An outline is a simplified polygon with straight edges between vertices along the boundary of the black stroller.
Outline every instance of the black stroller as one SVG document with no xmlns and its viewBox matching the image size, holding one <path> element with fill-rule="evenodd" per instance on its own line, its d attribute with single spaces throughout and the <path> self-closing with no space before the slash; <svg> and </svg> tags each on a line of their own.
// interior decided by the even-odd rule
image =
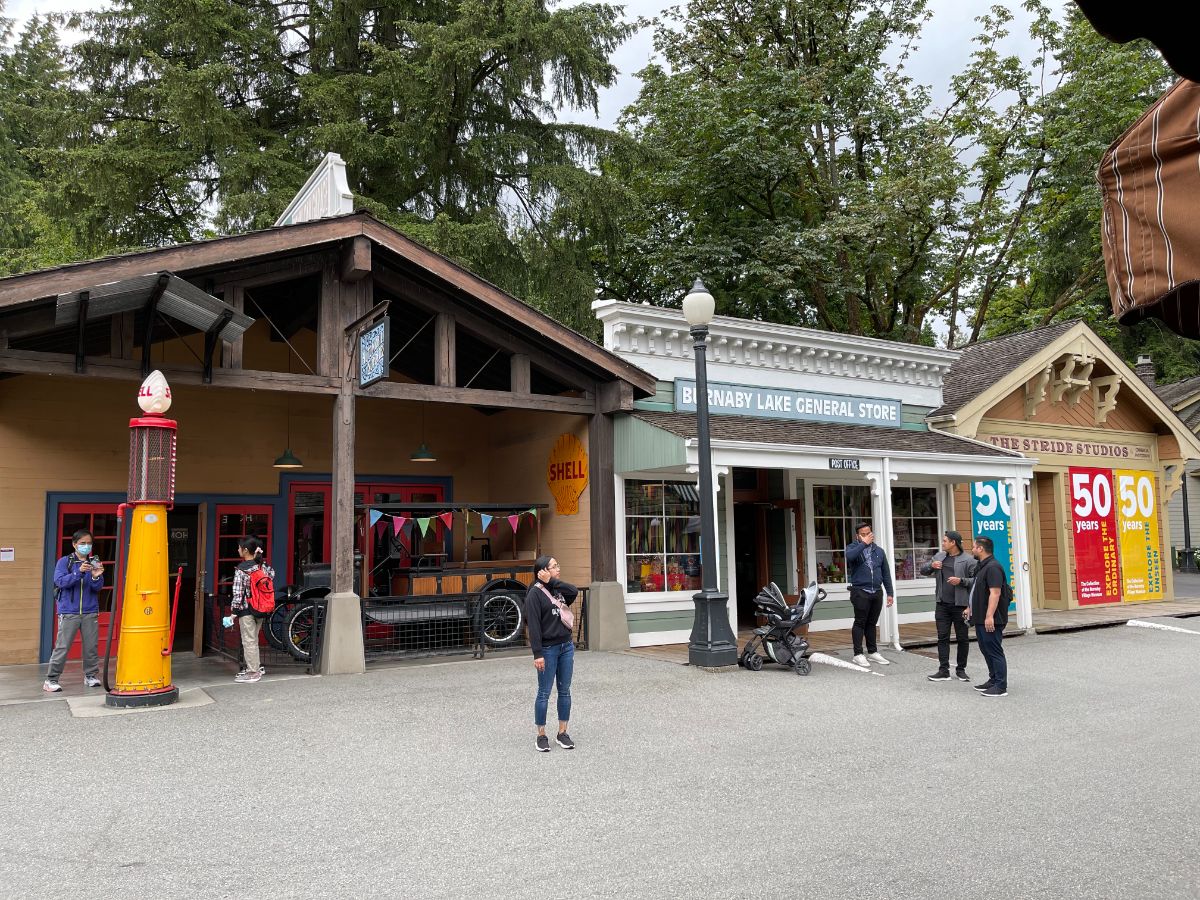
<svg viewBox="0 0 1200 900">
<path fill-rule="evenodd" d="M 815 604 L 826 598 L 826 593 L 815 581 L 803 590 L 796 605 L 789 606 L 775 583 L 771 583 L 755 597 L 756 612 L 767 617 L 768 624 L 756 629 L 739 656 L 738 664 L 752 671 L 759 671 L 767 660 L 779 665 L 792 668 L 800 675 L 809 675 L 812 665 L 807 656 L 809 645 L 807 640 L 793 633 L 794 629 L 809 623 Z"/>
</svg>

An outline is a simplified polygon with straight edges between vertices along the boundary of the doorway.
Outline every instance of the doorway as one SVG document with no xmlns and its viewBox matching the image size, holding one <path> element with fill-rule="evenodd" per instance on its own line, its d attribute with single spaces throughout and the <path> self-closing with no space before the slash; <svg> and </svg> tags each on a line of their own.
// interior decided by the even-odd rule
<svg viewBox="0 0 1200 900">
<path fill-rule="evenodd" d="M 754 610 L 754 599 L 762 587 L 769 581 L 766 548 L 766 505 L 755 502 L 734 504 L 734 544 L 735 578 L 737 602 L 737 620 L 741 628 L 755 623 Z"/>
<path fill-rule="evenodd" d="M 168 513 L 167 520 L 168 538 L 168 561 L 169 581 L 173 602 L 178 587 L 178 611 L 172 651 L 176 653 L 193 651 L 194 646 L 194 636 L 196 625 L 195 597 L 197 592 L 200 566 L 198 550 L 199 544 L 200 518 L 199 507 L 194 504 L 176 505 Z M 182 586 L 177 586 L 176 580 L 182 568 Z"/>
</svg>

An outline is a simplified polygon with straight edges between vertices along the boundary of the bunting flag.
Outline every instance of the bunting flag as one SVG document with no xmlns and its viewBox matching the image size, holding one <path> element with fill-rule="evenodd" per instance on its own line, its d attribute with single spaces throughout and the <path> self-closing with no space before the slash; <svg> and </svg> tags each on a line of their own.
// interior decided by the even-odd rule
<svg viewBox="0 0 1200 900">
<path fill-rule="evenodd" d="M 402 534 L 410 519 L 409 517 L 403 516 L 392 516 L 394 529 L 398 535 Z"/>
<path fill-rule="evenodd" d="M 495 516 L 479 513 L 482 527 L 482 532 L 487 532 L 494 517 Z"/>
<path fill-rule="evenodd" d="M 528 514 L 533 516 L 535 519 L 539 518 L 539 510 L 535 507 L 528 510 Z"/>
<path fill-rule="evenodd" d="M 379 520 L 383 515 L 380 511 L 373 509 L 369 510 L 370 524 L 373 528 Z"/>
<path fill-rule="evenodd" d="M 421 536 L 424 537 L 430 526 L 432 517 L 416 517 L 415 520 L 420 531 Z"/>
<path fill-rule="evenodd" d="M 453 512 L 450 511 L 439 514 L 438 517 L 448 531 L 452 528 L 453 516 Z"/>
<path fill-rule="evenodd" d="M 509 515 L 507 519 L 514 533 L 515 534 L 518 529 L 520 518 L 520 514 L 513 515 Z"/>
<path fill-rule="evenodd" d="M 388 525 L 387 521 L 382 519 L 375 524 L 375 530 L 377 535 L 381 536 L 385 534 Z"/>
</svg>

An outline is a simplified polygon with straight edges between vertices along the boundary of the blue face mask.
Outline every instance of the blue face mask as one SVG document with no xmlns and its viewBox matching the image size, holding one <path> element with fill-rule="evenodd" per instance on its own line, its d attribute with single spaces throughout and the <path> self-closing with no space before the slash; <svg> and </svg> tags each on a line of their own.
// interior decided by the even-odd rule
<svg viewBox="0 0 1200 900">
<path fill-rule="evenodd" d="M 85 557 L 91 553 L 92 547 L 91 543 L 79 543 L 76 548 L 79 555 Z"/>
</svg>

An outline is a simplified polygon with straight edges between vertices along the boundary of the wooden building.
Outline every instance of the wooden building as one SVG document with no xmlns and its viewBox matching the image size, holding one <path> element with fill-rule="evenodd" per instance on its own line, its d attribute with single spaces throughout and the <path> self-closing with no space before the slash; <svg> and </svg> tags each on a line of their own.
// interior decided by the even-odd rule
<svg viewBox="0 0 1200 900">
<path fill-rule="evenodd" d="M 654 390 L 653 377 L 367 214 L 353 212 L 250 233 L 83 262 L 0 279 L 0 587 L 6 613 L 0 629 L 0 664 L 31 663 L 48 658 L 53 632 L 51 570 L 77 526 L 93 529 L 99 554 L 115 558 L 114 508 L 125 496 L 128 455 L 127 420 L 136 413 L 136 387 L 150 369 L 162 370 L 171 385 L 179 428 L 177 501 L 170 523 L 172 565 L 182 562 L 195 603 L 230 579 L 237 536 L 262 532 L 280 583 L 295 582 L 301 562 L 330 564 L 332 588 L 324 671 L 361 671 L 363 659 L 354 571 L 356 550 L 368 572 L 373 559 L 361 506 L 374 502 L 550 502 L 541 524 L 542 545 L 562 560 L 564 577 L 584 583 L 615 583 L 612 475 L 613 415 Z M 590 482 L 574 514 L 557 514 L 547 479 L 547 460 L 563 434 L 575 435 L 588 450 Z M 382 313 L 387 302 L 390 353 L 383 381 L 361 388 L 356 377 L 355 323 Z M 186 295 L 199 289 L 220 303 L 208 328 L 187 314 Z M 200 644 L 194 613 L 184 606 L 176 648 Z M 286 447 L 303 462 L 303 469 L 281 470 L 272 464 Z M 421 443 L 434 450 L 436 462 L 412 458 Z M 447 539 L 447 553 L 461 551 L 461 529 Z M 532 551 L 532 531 L 516 537 L 523 553 Z"/>
<path fill-rule="evenodd" d="M 1173 599 L 1170 519 L 1164 512 L 1181 482 L 1186 462 L 1200 457 L 1200 440 L 1161 397 L 1081 321 L 1071 321 L 972 345 L 964 350 L 945 378 L 944 403 L 927 417 L 933 427 L 1034 458 L 1033 477 L 1013 506 L 1026 509 L 1033 608 L 1057 609 L 1112 603 Z M 964 486 L 956 494 L 957 518 L 970 521 L 977 501 Z"/>
</svg>

